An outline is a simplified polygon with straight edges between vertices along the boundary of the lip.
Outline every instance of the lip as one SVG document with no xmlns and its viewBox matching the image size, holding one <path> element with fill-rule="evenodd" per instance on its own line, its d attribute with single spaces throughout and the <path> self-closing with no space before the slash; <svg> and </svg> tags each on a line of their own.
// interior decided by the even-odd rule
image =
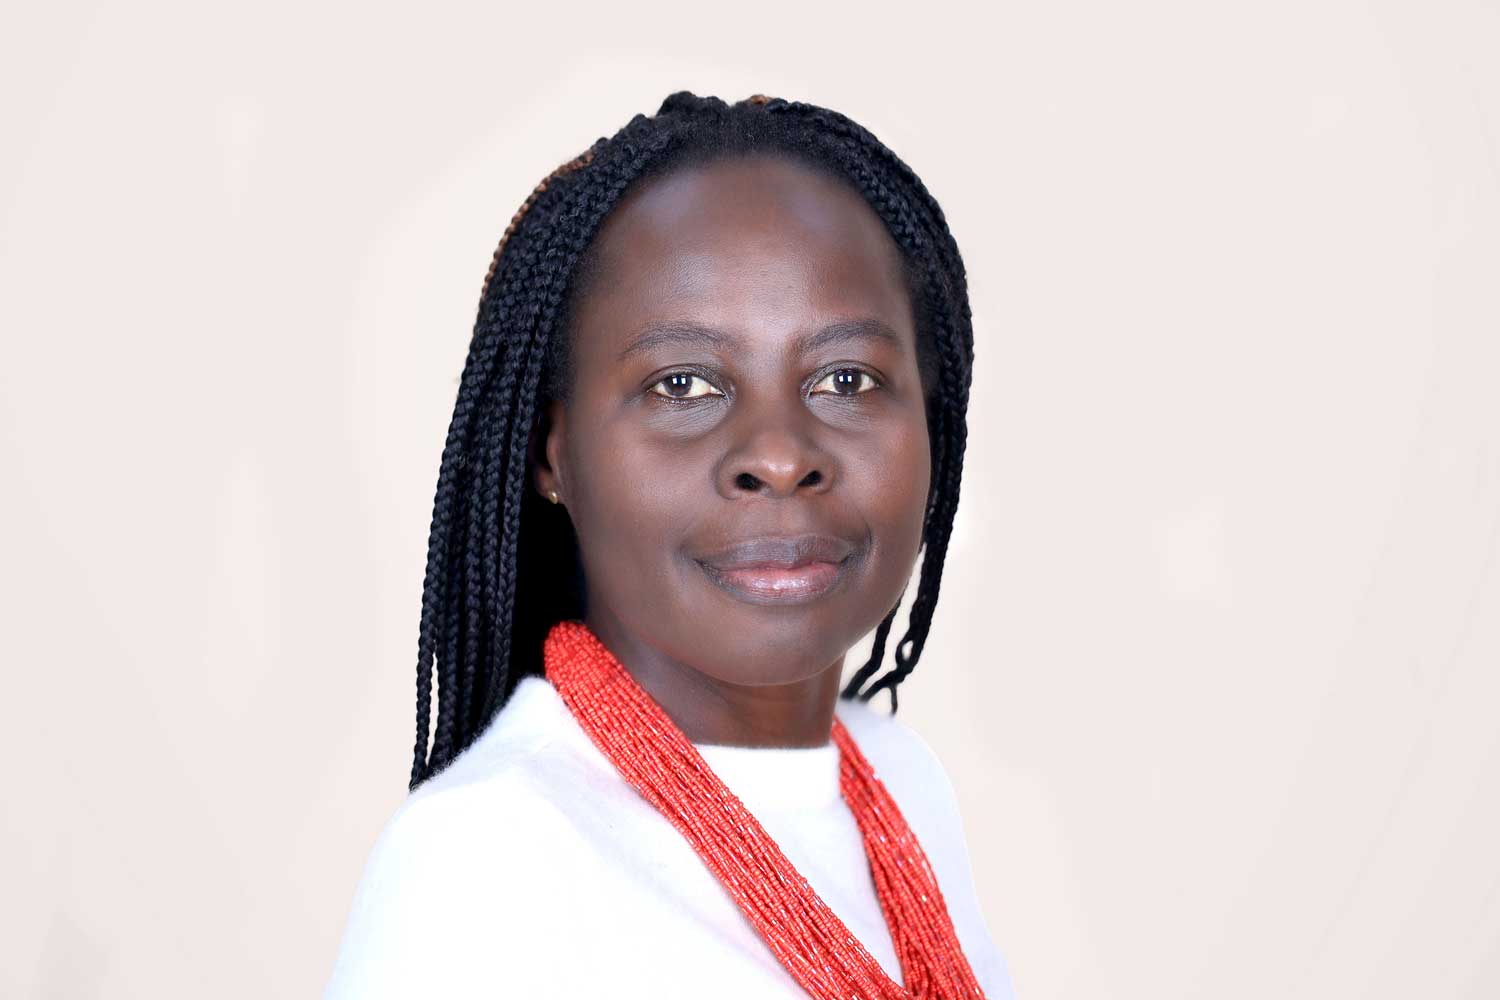
<svg viewBox="0 0 1500 1000">
<path fill-rule="evenodd" d="M 742 541 L 695 559 L 713 582 L 736 598 L 749 603 L 763 605 L 781 605 L 807 603 L 825 595 L 843 579 L 855 549 L 851 543 L 835 536 L 816 534 L 804 534 L 792 536 L 765 536 Z"/>
</svg>

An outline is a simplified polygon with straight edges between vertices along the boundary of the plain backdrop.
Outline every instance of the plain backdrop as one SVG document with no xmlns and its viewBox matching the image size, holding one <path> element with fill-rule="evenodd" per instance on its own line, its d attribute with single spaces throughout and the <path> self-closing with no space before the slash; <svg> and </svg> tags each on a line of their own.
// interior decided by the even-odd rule
<svg viewBox="0 0 1500 1000">
<path fill-rule="evenodd" d="M 553 168 L 679 88 L 736 100 L 757 92 L 816 102 L 852 115 L 910 162 L 943 204 L 969 268 L 978 353 L 963 497 L 932 636 L 898 710 L 944 760 L 957 788 L 985 913 L 1022 998 L 1496 998 L 1500 988 L 1500 15 L 1493 3 L 1197 2 L 846 5 L 754 4 L 63 3 L 9 8 L 0 44 L 0 477 L 4 684 L 0 995 L 54 998 L 309 997 L 323 989 L 361 865 L 409 775 L 417 617 L 437 466 L 483 276 L 500 233 L 530 189 Z"/>
</svg>

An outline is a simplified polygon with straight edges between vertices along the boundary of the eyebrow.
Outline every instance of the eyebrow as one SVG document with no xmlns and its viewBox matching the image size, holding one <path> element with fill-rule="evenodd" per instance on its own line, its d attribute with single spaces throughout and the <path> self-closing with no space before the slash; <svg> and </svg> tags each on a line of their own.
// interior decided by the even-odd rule
<svg viewBox="0 0 1500 1000">
<path fill-rule="evenodd" d="M 720 350 L 734 346 L 738 342 L 735 338 L 716 328 L 691 321 L 670 321 L 649 325 L 632 336 L 617 357 L 617 362 L 627 360 L 631 355 L 666 345 L 678 345 Z M 801 335 L 794 344 L 794 351 L 804 354 L 835 345 L 860 340 L 884 342 L 899 348 L 903 345 L 900 336 L 885 322 L 871 317 L 834 322 L 813 333 Z"/>
</svg>

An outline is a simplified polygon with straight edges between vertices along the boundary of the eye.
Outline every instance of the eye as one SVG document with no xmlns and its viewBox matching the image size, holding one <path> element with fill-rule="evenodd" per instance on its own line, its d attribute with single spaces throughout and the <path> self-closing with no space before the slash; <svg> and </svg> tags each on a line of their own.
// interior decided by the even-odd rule
<svg viewBox="0 0 1500 1000">
<path fill-rule="evenodd" d="M 653 384 L 648 391 L 659 396 L 675 400 L 691 399 L 714 395 L 724 395 L 701 376 L 691 372 L 676 372 L 668 375 Z"/>
<path fill-rule="evenodd" d="M 822 392 L 844 395 L 857 395 L 875 388 L 879 384 L 872 375 L 862 369 L 852 368 L 843 368 L 831 372 L 817 383 L 811 391 L 815 393 Z"/>
</svg>

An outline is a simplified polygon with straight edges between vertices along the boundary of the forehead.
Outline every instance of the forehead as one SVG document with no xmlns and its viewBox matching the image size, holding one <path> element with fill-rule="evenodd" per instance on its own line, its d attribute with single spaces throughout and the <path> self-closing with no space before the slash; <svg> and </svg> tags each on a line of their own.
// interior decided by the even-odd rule
<svg viewBox="0 0 1500 1000">
<path fill-rule="evenodd" d="M 879 218 L 861 196 L 841 180 L 787 158 L 757 155 L 680 168 L 648 180 L 625 196 L 602 225 L 592 250 L 598 266 L 576 319 L 595 336 L 628 336 L 632 324 L 668 316 L 728 327 L 772 320 L 791 326 L 825 320 L 832 314 L 873 315 L 910 334 L 910 308 L 899 249 Z"/>
</svg>

